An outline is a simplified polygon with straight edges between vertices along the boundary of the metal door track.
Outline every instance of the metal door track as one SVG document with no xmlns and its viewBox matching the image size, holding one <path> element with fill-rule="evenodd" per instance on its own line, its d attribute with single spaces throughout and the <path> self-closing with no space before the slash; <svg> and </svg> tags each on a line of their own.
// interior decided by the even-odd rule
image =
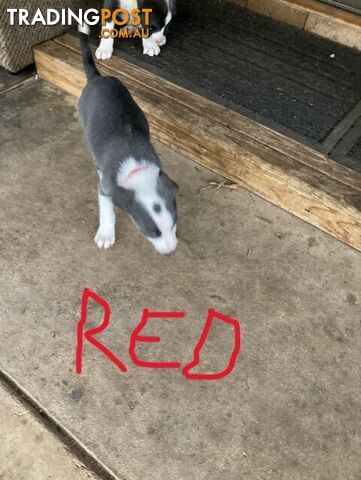
<svg viewBox="0 0 361 480">
<path fill-rule="evenodd" d="M 328 4 L 347 10 L 357 14 L 361 15 L 361 0 L 319 0 L 321 1 Z"/>
</svg>

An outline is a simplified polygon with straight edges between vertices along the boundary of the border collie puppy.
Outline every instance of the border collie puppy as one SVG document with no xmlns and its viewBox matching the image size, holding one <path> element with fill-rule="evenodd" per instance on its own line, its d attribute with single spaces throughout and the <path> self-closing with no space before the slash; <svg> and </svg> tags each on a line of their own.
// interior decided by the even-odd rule
<svg viewBox="0 0 361 480">
<path fill-rule="evenodd" d="M 87 33 L 80 33 L 80 37 L 84 66 L 88 82 L 82 93 L 79 103 L 79 110 L 87 145 L 92 155 L 100 178 L 98 191 L 99 203 L 99 228 L 95 237 L 95 242 L 100 249 L 107 249 L 115 243 L 115 222 L 114 205 L 125 211 L 159 253 L 168 254 L 174 251 L 177 245 L 177 219 L 176 196 L 178 187 L 163 171 L 158 157 L 150 141 L 148 123 L 144 114 L 121 81 L 113 77 L 102 77 L 96 67 L 91 53 Z"/>
<path fill-rule="evenodd" d="M 176 12 L 176 0 L 105 0 L 104 8 L 113 11 L 118 8 L 122 8 L 130 13 L 132 9 L 138 8 L 141 9 L 151 9 L 149 26 L 147 27 L 144 20 L 144 14 L 140 14 L 144 28 L 149 28 L 150 37 L 142 39 L 143 47 L 143 53 L 152 57 L 160 54 L 160 48 L 166 44 L 166 35 L 170 21 Z M 105 60 L 111 58 L 113 51 L 114 39 L 108 38 L 102 38 L 96 53 L 96 58 L 100 60 Z M 110 30 L 114 28 L 114 23 L 111 21 L 102 27 Z M 133 26 L 129 25 L 124 27 L 130 31 L 135 30 Z"/>
</svg>

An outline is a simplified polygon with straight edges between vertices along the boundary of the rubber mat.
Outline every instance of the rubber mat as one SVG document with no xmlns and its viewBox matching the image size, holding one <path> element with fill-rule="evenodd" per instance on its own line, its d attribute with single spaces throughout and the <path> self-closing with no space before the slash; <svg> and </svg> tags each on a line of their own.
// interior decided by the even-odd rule
<svg viewBox="0 0 361 480">
<path fill-rule="evenodd" d="M 296 138 L 308 139 L 312 145 L 322 142 L 361 97 L 361 52 L 339 45 L 310 33 L 248 11 L 232 3 L 213 0 L 199 0 L 191 3 L 184 0 L 178 0 L 178 14 L 171 22 L 167 45 L 163 48 L 160 56 L 154 58 L 143 56 L 140 41 L 120 39 L 116 41 L 116 54 L 156 74 L 227 107 Z"/>
</svg>

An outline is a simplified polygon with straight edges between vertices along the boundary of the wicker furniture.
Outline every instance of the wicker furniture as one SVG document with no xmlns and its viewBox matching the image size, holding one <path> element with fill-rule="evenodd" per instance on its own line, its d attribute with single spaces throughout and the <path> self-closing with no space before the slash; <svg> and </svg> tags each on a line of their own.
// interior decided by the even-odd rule
<svg viewBox="0 0 361 480">
<path fill-rule="evenodd" d="M 0 65 L 11 72 L 17 72 L 33 62 L 33 55 L 32 48 L 36 45 L 44 41 L 52 38 L 66 31 L 70 27 L 61 25 L 47 26 L 38 23 L 33 26 L 28 26 L 10 25 L 10 16 L 7 12 L 7 8 L 26 8 L 30 13 L 29 17 L 32 18 L 38 8 L 41 8 L 42 13 L 45 13 L 47 8 L 54 8 L 59 10 L 63 8 L 70 8 L 74 10 L 81 8 L 90 8 L 91 3 L 86 0 L 68 0 L 64 1 L 54 0 L 27 0 L 23 1 L 17 0 L 0 0 Z"/>
</svg>

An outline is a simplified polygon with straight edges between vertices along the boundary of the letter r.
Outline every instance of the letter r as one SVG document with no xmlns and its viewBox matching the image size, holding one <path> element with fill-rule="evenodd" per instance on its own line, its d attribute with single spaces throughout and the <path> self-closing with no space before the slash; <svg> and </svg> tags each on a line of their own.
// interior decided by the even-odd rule
<svg viewBox="0 0 361 480">
<path fill-rule="evenodd" d="M 101 351 L 109 360 L 117 366 L 117 368 L 123 372 L 127 371 L 126 366 L 103 344 L 94 338 L 95 335 L 100 333 L 106 329 L 109 324 L 111 313 L 108 303 L 102 298 L 87 288 L 83 292 L 81 307 L 81 317 L 78 323 L 77 328 L 76 364 L 76 373 L 80 374 L 82 371 L 82 360 L 84 344 L 84 339 Z M 89 300 L 93 300 L 102 306 L 104 314 L 102 323 L 97 327 L 85 331 L 85 326 L 87 318 L 88 304 Z"/>
</svg>

